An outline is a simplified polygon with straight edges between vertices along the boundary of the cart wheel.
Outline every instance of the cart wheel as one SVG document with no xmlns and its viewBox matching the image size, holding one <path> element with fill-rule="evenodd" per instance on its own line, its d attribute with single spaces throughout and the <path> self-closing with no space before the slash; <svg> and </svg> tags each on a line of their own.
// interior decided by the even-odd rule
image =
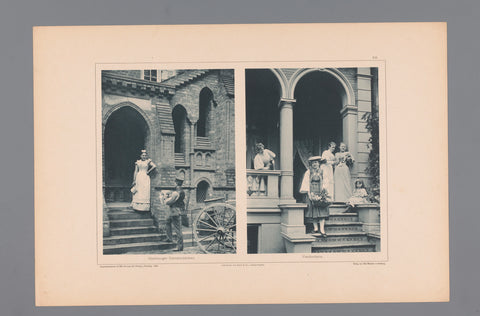
<svg viewBox="0 0 480 316">
<path fill-rule="evenodd" d="M 206 206 L 197 216 L 193 224 L 193 232 L 195 240 L 203 252 L 207 253 L 236 253 L 236 212 L 234 207 L 228 204 L 222 203 L 217 203 Z"/>
</svg>

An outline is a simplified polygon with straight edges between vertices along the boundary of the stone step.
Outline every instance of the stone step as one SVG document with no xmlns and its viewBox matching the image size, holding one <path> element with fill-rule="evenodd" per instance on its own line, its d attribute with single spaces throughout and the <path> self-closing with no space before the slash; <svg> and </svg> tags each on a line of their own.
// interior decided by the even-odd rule
<svg viewBox="0 0 480 316">
<path fill-rule="evenodd" d="M 149 212 L 142 213 L 136 212 L 132 210 L 128 211 L 129 210 L 113 210 L 108 212 L 109 219 L 112 220 L 117 220 L 138 219 L 151 219 L 152 217 L 151 213 Z"/>
<path fill-rule="evenodd" d="M 148 218 L 150 219 L 137 219 L 117 220 L 111 220 L 110 222 L 110 226 L 111 228 L 132 227 L 142 227 L 153 226 L 154 223 L 152 218 Z"/>
<path fill-rule="evenodd" d="M 128 210 L 133 211 L 131 206 L 131 202 L 108 202 L 107 205 L 109 211 L 124 210 Z"/>
<path fill-rule="evenodd" d="M 157 233 L 150 233 L 149 234 L 145 234 L 123 235 L 117 235 L 108 237 L 104 237 L 103 242 L 104 245 L 113 245 L 133 243 L 148 242 L 157 242 L 162 241 L 163 236 Z"/>
<path fill-rule="evenodd" d="M 362 226 L 362 222 L 343 222 L 340 221 L 336 222 L 326 222 L 325 225 L 325 232 L 328 234 L 333 233 L 337 233 L 358 232 L 363 232 Z"/>
<path fill-rule="evenodd" d="M 358 215 L 355 213 L 344 213 L 340 214 L 331 214 L 326 222 L 326 223 L 333 222 L 358 222 Z"/>
<path fill-rule="evenodd" d="M 343 214 L 347 208 L 345 203 L 334 203 L 330 205 L 329 208 L 330 215 L 335 214 Z"/>
<path fill-rule="evenodd" d="M 129 227 L 111 228 L 110 231 L 111 235 L 114 236 L 131 235 L 140 234 L 157 233 L 157 228 L 152 225 L 153 226 L 137 227 Z"/>
<path fill-rule="evenodd" d="M 331 253 L 352 252 L 375 252 L 375 245 L 368 243 L 343 243 L 341 244 L 336 244 L 316 246 L 312 246 L 312 253 Z"/>
<path fill-rule="evenodd" d="M 103 251 L 104 254 L 123 254 L 129 252 L 138 252 L 155 250 L 170 249 L 177 247 L 174 243 L 164 242 L 141 242 L 139 243 L 133 243 L 113 245 L 108 245 L 104 246 Z"/>
<path fill-rule="evenodd" d="M 356 244 L 368 243 L 368 237 L 366 233 L 361 233 L 354 232 L 352 233 L 333 233 L 325 237 L 321 237 L 315 233 L 316 240 L 313 244 L 313 246 L 331 245 L 336 244 L 343 244 L 347 243 Z"/>
</svg>

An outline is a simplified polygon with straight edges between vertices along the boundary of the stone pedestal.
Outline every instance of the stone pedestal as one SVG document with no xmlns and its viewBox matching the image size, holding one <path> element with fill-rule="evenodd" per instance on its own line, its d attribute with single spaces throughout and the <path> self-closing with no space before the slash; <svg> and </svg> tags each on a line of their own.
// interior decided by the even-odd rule
<svg viewBox="0 0 480 316">
<path fill-rule="evenodd" d="M 304 216 L 304 210 L 308 205 L 300 203 L 296 203 L 294 204 L 280 204 L 279 207 L 282 211 L 281 220 L 281 234 L 284 240 L 286 251 L 288 253 L 311 253 L 311 247 L 315 239 L 314 237 L 305 233 Z"/>
<path fill-rule="evenodd" d="M 355 211 L 358 213 L 359 221 L 363 223 L 363 229 L 367 234 L 371 234 L 380 235 L 380 206 L 375 203 L 366 203 L 364 204 L 360 204 L 356 205 Z"/>
</svg>

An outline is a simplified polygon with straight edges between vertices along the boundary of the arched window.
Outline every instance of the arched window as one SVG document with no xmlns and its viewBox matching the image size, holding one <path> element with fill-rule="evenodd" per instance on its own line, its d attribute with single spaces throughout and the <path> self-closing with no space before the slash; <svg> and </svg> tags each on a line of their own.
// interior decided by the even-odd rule
<svg viewBox="0 0 480 316">
<path fill-rule="evenodd" d="M 195 156 L 195 158 L 196 156 L 195 163 L 197 166 L 201 166 L 205 163 L 203 161 L 203 157 L 202 153 L 198 152 Z"/>
<path fill-rule="evenodd" d="M 197 186 L 196 193 L 196 199 L 197 203 L 204 203 L 205 200 L 208 199 L 209 193 L 210 184 L 206 181 L 200 181 Z"/>
<path fill-rule="evenodd" d="M 172 113 L 172 117 L 174 125 L 175 135 L 175 145 L 174 147 L 175 153 L 185 153 L 185 132 L 187 124 L 186 123 L 186 111 L 184 107 L 180 105 L 174 107 Z"/>
<path fill-rule="evenodd" d="M 186 173 L 185 170 L 182 169 L 178 171 L 178 176 L 180 179 L 184 179 L 185 181 L 186 177 Z"/>
<path fill-rule="evenodd" d="M 212 165 L 212 157 L 210 153 L 207 153 L 205 156 L 205 165 L 209 167 L 213 166 Z"/>
<path fill-rule="evenodd" d="M 211 115 L 213 99 L 213 95 L 212 91 L 208 88 L 203 88 L 200 93 L 199 102 L 199 118 L 197 124 L 197 137 L 208 137 L 210 132 L 211 126 Z"/>
</svg>

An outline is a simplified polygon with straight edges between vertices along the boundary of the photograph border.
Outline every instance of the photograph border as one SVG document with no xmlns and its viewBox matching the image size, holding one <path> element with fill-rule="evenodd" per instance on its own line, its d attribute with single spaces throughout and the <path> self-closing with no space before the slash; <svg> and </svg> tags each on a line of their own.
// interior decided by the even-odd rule
<svg viewBox="0 0 480 316">
<path fill-rule="evenodd" d="M 162 63 L 154 62 L 150 63 L 128 62 L 95 62 L 95 90 L 96 100 L 95 105 L 96 120 L 97 200 L 96 218 L 97 222 L 97 266 L 131 267 L 133 265 L 140 267 L 156 266 L 164 264 L 214 264 L 218 265 L 249 264 L 302 263 L 385 263 L 389 261 L 388 248 L 388 156 L 386 137 L 387 133 L 387 96 L 386 85 L 387 75 L 386 70 L 387 60 L 373 56 L 371 60 L 315 60 L 293 61 L 246 61 L 224 62 L 207 61 L 199 62 L 166 62 Z M 343 68 L 378 67 L 379 124 L 380 186 L 381 201 L 380 206 L 380 240 L 381 252 L 329 253 L 279 253 L 247 254 L 246 247 L 246 215 L 239 214 L 238 210 L 246 208 L 246 178 L 245 157 L 241 157 L 242 150 L 245 146 L 245 113 L 246 109 L 244 73 L 246 69 L 285 68 Z M 103 198 L 102 187 L 102 136 L 101 132 L 102 120 L 101 110 L 102 104 L 101 71 L 106 70 L 156 69 L 233 69 L 234 73 L 235 93 L 234 101 L 235 113 L 235 166 L 237 225 L 237 254 L 231 254 L 169 254 L 139 254 L 103 255 L 102 221 Z M 273 257 L 278 260 L 271 260 Z"/>
</svg>

